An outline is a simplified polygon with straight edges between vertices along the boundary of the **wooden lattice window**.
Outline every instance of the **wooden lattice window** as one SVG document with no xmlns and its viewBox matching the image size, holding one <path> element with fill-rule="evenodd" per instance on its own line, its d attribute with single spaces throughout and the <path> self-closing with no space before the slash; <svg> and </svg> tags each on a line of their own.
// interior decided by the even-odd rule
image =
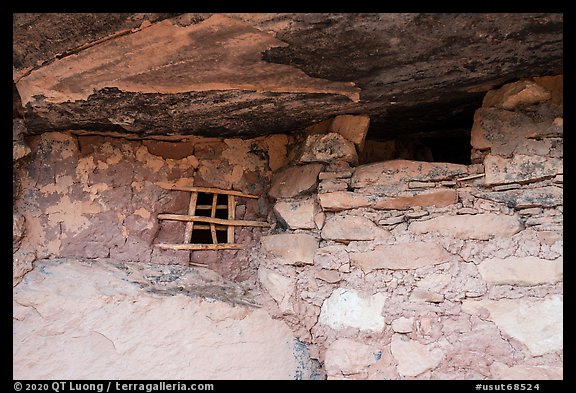
<svg viewBox="0 0 576 393">
<path fill-rule="evenodd" d="M 166 213 L 157 215 L 159 220 L 185 221 L 186 223 L 182 244 L 161 243 L 155 246 L 165 249 L 180 250 L 207 250 L 244 249 L 247 245 L 235 243 L 235 226 L 254 227 L 270 227 L 267 222 L 243 220 L 236 220 L 235 216 L 236 206 L 236 198 L 247 198 L 258 199 L 259 196 L 228 190 L 213 188 L 172 186 L 162 188 L 170 190 L 191 192 L 187 215 Z M 209 230 L 212 242 L 208 244 L 194 243 L 194 229 L 199 230 Z M 218 231 L 226 232 L 225 243 L 218 239 Z M 209 214 L 200 214 L 208 212 Z"/>
</svg>

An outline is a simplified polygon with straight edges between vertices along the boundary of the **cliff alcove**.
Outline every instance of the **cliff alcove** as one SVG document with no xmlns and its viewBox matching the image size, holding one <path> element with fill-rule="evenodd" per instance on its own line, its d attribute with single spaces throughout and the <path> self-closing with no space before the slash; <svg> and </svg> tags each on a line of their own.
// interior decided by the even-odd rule
<svg viewBox="0 0 576 393">
<path fill-rule="evenodd" d="M 247 14 L 64 14 L 13 14 L 13 349 L 14 379 L 557 379 L 563 378 L 563 14 Z"/>
</svg>

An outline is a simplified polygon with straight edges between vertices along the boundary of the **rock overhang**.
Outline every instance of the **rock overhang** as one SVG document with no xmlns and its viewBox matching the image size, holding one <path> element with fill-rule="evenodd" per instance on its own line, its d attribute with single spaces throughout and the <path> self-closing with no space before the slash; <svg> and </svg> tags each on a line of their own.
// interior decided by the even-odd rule
<svg viewBox="0 0 576 393">
<path fill-rule="evenodd" d="M 341 114 L 365 114 L 371 117 L 371 136 L 378 138 L 453 127 L 469 122 L 486 91 L 509 81 L 536 76 L 561 73 L 563 62 L 562 14 L 525 13 L 503 14 L 429 14 L 413 13 L 391 14 L 256 14 L 15 14 L 13 21 L 13 80 L 22 100 L 24 119 L 30 133 L 59 130 L 113 131 L 137 136 L 158 135 L 250 136 L 301 131 L 311 124 Z"/>
</svg>

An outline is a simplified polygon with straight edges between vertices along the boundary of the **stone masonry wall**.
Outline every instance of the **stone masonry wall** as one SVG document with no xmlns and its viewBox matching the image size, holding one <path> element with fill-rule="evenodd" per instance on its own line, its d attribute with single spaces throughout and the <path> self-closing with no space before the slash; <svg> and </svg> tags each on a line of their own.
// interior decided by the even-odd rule
<svg viewBox="0 0 576 393">
<path fill-rule="evenodd" d="M 202 284 L 202 294 L 212 298 L 223 280 L 230 280 L 241 294 L 268 314 L 286 323 L 315 359 L 321 361 L 328 379 L 562 379 L 563 231 L 563 125 L 562 76 L 520 81 L 487 93 L 482 108 L 477 110 L 472 131 L 472 165 L 398 159 L 358 166 L 370 120 L 365 116 L 341 116 L 312 128 L 299 144 L 285 134 L 252 139 L 190 138 L 183 140 L 137 140 L 77 133 L 47 133 L 23 139 L 21 120 L 14 119 L 14 286 L 32 269 L 34 261 L 65 259 L 62 277 L 78 269 L 74 260 L 94 260 L 94 267 L 135 263 L 143 266 L 172 265 L 154 276 L 178 276 L 176 266 L 202 262 L 217 274 Z M 253 246 L 241 251 L 176 252 L 154 248 L 156 242 L 182 242 L 182 223 L 159 223 L 156 217 L 161 212 L 184 213 L 190 194 L 159 188 L 168 183 L 233 189 L 262 196 L 257 200 L 238 199 L 236 218 L 271 222 L 271 229 L 251 228 L 236 229 L 236 241 Z M 44 279 L 37 274 L 19 286 L 22 296 L 28 296 L 24 288 Z M 32 346 L 18 352 L 27 360 Z"/>
<path fill-rule="evenodd" d="M 70 133 L 45 133 L 26 139 L 27 144 L 15 145 L 15 149 L 25 145 L 30 151 L 26 165 L 15 166 L 14 176 L 19 195 L 14 202 L 14 286 L 31 269 L 33 261 L 46 258 L 109 258 L 115 261 L 187 265 L 191 262 L 202 262 L 228 279 L 242 281 L 254 273 L 249 267 L 248 250 L 190 252 L 159 249 L 153 245 L 160 242 L 182 243 L 185 223 L 179 222 L 159 222 L 156 217 L 158 213 L 183 213 L 187 211 L 190 193 L 179 191 L 168 191 L 158 186 L 171 184 L 232 189 L 263 196 L 258 199 L 237 198 L 236 218 L 265 221 L 270 209 L 265 191 L 270 181 L 271 173 L 286 164 L 286 154 L 289 137 L 278 135 L 247 140 L 216 138 L 190 138 L 178 141 L 146 140 L 132 140 L 107 136 L 77 135 Z M 237 228 L 235 241 L 246 244 L 258 244 L 261 228 Z M 15 131 L 20 124 L 15 119 Z"/>
<path fill-rule="evenodd" d="M 515 82 L 487 94 L 482 107 L 476 111 L 472 133 L 472 165 L 396 160 L 359 166 L 353 140 L 332 129 L 309 135 L 291 164 L 275 172 L 269 193 L 273 201 L 277 223 L 267 236 L 262 237 L 257 278 L 263 291 L 261 303 L 290 324 L 293 330 L 323 364 L 329 379 L 561 379 L 563 354 L 563 248 L 562 75 Z M 356 140 L 361 140 L 366 129 L 364 120 L 357 122 Z M 353 116 L 348 119 L 348 133 L 355 136 Z"/>
</svg>

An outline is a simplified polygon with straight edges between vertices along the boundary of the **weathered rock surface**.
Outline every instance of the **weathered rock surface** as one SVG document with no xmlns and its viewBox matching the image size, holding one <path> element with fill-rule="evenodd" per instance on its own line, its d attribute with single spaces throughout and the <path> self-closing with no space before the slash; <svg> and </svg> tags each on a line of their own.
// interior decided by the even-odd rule
<svg viewBox="0 0 576 393">
<path fill-rule="evenodd" d="M 483 107 L 491 107 L 500 108 L 508 110 L 512 110 L 520 105 L 531 105 L 551 99 L 551 94 L 548 90 L 536 83 L 528 80 L 525 80 L 507 84 L 500 89 L 488 91 L 483 100 Z"/>
<path fill-rule="evenodd" d="M 258 269 L 258 279 L 265 289 L 276 302 L 279 308 L 282 312 L 291 313 L 294 311 L 290 299 L 295 290 L 295 280 L 289 277 L 286 277 L 270 269 L 260 266 Z"/>
<path fill-rule="evenodd" d="M 350 253 L 350 259 L 353 265 L 359 267 L 366 272 L 378 269 L 391 269 L 395 270 L 412 269 L 443 263 L 449 261 L 451 256 L 442 246 L 436 243 L 414 242 L 410 243 L 398 243 L 390 245 L 379 245 L 375 247 L 374 251 L 370 251 L 361 253 Z"/>
<path fill-rule="evenodd" d="M 325 281 L 329 283 L 336 283 L 342 280 L 341 276 L 339 272 L 335 270 L 322 269 L 316 273 L 316 278 Z"/>
<path fill-rule="evenodd" d="M 511 159 L 504 158 L 499 156 L 489 155 L 484 160 L 485 173 L 484 182 L 487 186 L 492 185 L 512 183 L 528 183 L 554 177 L 558 174 L 563 174 L 563 160 L 547 157 L 542 157 L 531 155 L 521 155 L 517 154 Z"/>
<path fill-rule="evenodd" d="M 99 262 L 88 263 L 51 261 L 40 264 L 14 291 L 13 379 L 285 379 L 308 378 L 306 365 L 298 359 L 304 359 L 289 328 L 282 321 L 274 320 L 263 310 L 217 301 L 210 301 L 176 290 L 172 292 L 163 288 L 161 283 L 147 290 L 132 282 L 133 276 L 111 264 Z M 144 266 L 131 271 L 152 274 Z"/>
<path fill-rule="evenodd" d="M 563 345 L 563 302 L 561 296 L 553 296 L 546 299 L 509 299 L 476 301 L 472 300 L 465 300 L 462 304 L 462 311 L 472 314 L 478 314 L 484 309 L 489 311 L 489 319 L 495 322 L 498 327 L 505 333 L 526 345 L 533 356 L 540 356 L 550 352 L 562 351 Z"/>
<path fill-rule="evenodd" d="M 391 237 L 391 234 L 387 231 L 379 227 L 367 218 L 360 216 L 355 216 L 348 215 L 344 216 L 337 216 L 327 220 L 322 230 L 321 235 L 323 239 L 341 241 L 364 240 L 385 239 Z"/>
<path fill-rule="evenodd" d="M 541 156 L 548 156 L 553 146 L 547 138 L 558 138 L 563 136 L 563 123 L 555 120 L 562 117 L 562 108 L 554 105 L 537 106 L 532 109 L 535 113 L 519 111 L 510 111 L 493 108 L 478 108 L 474 115 L 474 121 L 471 132 L 471 144 L 474 149 L 485 150 L 490 149 L 491 154 L 509 157 L 515 154 L 533 154 Z"/>
<path fill-rule="evenodd" d="M 411 318 L 401 317 L 392 321 L 392 328 L 394 332 L 401 333 L 407 333 L 412 332 L 413 328 L 414 318 Z"/>
<path fill-rule="evenodd" d="M 303 194 L 309 193 L 315 190 L 318 182 L 318 176 L 324 165 L 315 163 L 301 166 L 293 166 L 287 167 L 281 170 L 274 175 L 268 195 L 273 198 L 288 198 L 297 196 Z"/>
<path fill-rule="evenodd" d="M 316 225 L 314 220 L 319 208 L 314 198 L 309 198 L 307 199 L 292 201 L 283 201 L 277 202 L 274 206 L 274 211 L 278 219 L 282 221 L 282 223 L 290 229 L 315 229 Z"/>
<path fill-rule="evenodd" d="M 560 73 L 563 67 L 563 15 L 559 13 L 475 13 L 261 14 L 129 14 L 72 14 L 68 13 L 28 14 L 15 14 L 13 26 L 13 79 L 22 97 L 28 125 L 33 132 L 60 129 L 105 130 L 138 133 L 160 133 L 240 135 L 295 131 L 329 116 L 361 113 L 371 117 L 371 128 L 391 136 L 424 129 L 434 123 L 459 116 L 463 117 L 479 106 L 484 92 L 511 79 Z"/>
<path fill-rule="evenodd" d="M 521 231 L 523 227 L 517 216 L 510 216 L 510 215 L 487 213 L 472 215 L 440 216 L 424 221 L 412 222 L 409 227 L 410 231 L 416 233 L 427 233 L 434 232 L 453 236 L 459 239 L 470 239 L 487 240 L 496 236 L 511 236 Z"/>
<path fill-rule="evenodd" d="M 370 366 L 378 361 L 378 349 L 372 346 L 347 338 L 340 338 L 335 341 L 327 348 L 325 356 L 325 368 L 328 379 L 338 379 L 342 378 L 351 379 L 365 379 Z"/>
<path fill-rule="evenodd" d="M 417 161 L 397 159 L 383 162 L 363 165 L 356 168 L 351 180 L 351 186 L 355 188 L 370 187 L 386 188 L 389 187 L 394 188 L 405 183 L 406 185 L 411 181 L 433 181 L 450 180 L 468 173 L 468 169 L 466 165 Z"/>
<path fill-rule="evenodd" d="M 511 256 L 506 258 L 492 258 L 484 260 L 479 264 L 478 269 L 482 276 L 482 278 L 488 282 L 499 285 L 533 286 L 543 284 L 553 284 L 563 279 L 563 258 L 558 258 L 552 261 L 531 256 L 525 257 L 519 257 Z"/>
<path fill-rule="evenodd" d="M 362 331 L 382 331 L 385 325 L 384 318 L 381 313 L 386 300 L 389 297 L 383 293 L 379 293 L 372 295 L 365 295 L 351 289 L 342 288 L 338 288 L 323 302 L 318 322 L 336 330 L 348 327 L 357 328 Z"/>
<path fill-rule="evenodd" d="M 399 375 L 407 377 L 414 377 L 439 365 L 445 355 L 439 348 L 435 348 L 433 344 L 425 345 L 397 334 L 392 337 L 391 346 L 391 351 L 398 364 L 397 368 Z"/>
<path fill-rule="evenodd" d="M 305 264 L 314 264 L 314 255 L 318 246 L 318 241 L 314 236 L 307 234 L 277 234 L 275 235 L 262 236 L 261 241 L 262 247 L 265 252 L 272 256 L 274 261 L 283 264 L 290 264 L 294 265 Z"/>
<path fill-rule="evenodd" d="M 339 115 L 334 118 L 330 124 L 330 131 L 340 134 L 348 140 L 354 143 L 354 144 L 359 151 L 362 151 L 370 122 L 369 116 L 361 115 L 353 116 L 355 115 Z"/>
<path fill-rule="evenodd" d="M 561 367 L 538 366 L 520 365 L 515 365 L 510 367 L 503 363 L 499 362 L 494 362 L 490 367 L 490 371 L 493 379 L 498 380 L 559 380 L 563 379 L 563 368 Z"/>
<path fill-rule="evenodd" d="M 13 253 L 13 261 L 12 265 L 13 279 L 13 286 L 18 285 L 21 281 L 26 273 L 27 273 L 33 269 L 33 264 L 37 256 L 35 250 L 25 250 L 19 249 Z"/>
<path fill-rule="evenodd" d="M 341 135 L 336 133 L 329 133 L 327 134 L 314 134 L 307 137 L 302 147 L 302 151 L 297 161 L 301 163 L 318 162 L 326 163 L 339 160 L 355 165 L 359 162 L 355 146 L 352 142 L 348 140 Z"/>
<path fill-rule="evenodd" d="M 417 206 L 432 206 L 440 208 L 457 203 L 458 199 L 457 191 L 453 189 L 443 188 L 439 188 L 418 192 L 409 192 L 393 197 L 385 197 L 380 199 L 372 206 L 377 209 L 390 210 L 403 210 L 416 207 Z"/>
<path fill-rule="evenodd" d="M 410 297 L 410 301 L 417 302 L 439 303 L 444 302 L 445 298 L 443 294 L 417 288 L 411 292 Z"/>
<path fill-rule="evenodd" d="M 509 207 L 519 209 L 523 209 L 535 207 L 554 207 L 563 205 L 563 189 L 555 186 L 527 188 L 493 192 L 478 190 L 473 191 L 472 194 L 477 197 L 504 203 Z"/>
<path fill-rule="evenodd" d="M 366 207 L 372 205 L 375 198 L 357 193 L 345 191 L 335 191 L 337 192 L 323 193 L 318 196 L 320 204 L 324 211 L 339 211 L 362 207 Z"/>
</svg>

